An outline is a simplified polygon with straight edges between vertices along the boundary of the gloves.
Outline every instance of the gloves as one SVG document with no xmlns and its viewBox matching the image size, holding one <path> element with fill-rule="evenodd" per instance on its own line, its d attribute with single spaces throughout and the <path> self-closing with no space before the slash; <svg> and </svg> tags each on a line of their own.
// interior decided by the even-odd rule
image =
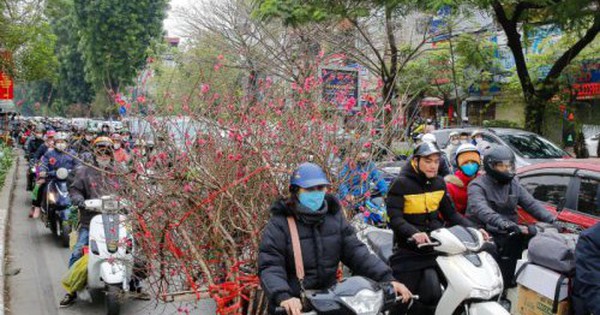
<svg viewBox="0 0 600 315">
<path fill-rule="evenodd" d="M 538 231 L 537 227 L 533 224 L 531 224 L 527 226 L 528 230 L 528 234 L 532 237 L 536 235 Z"/>
<path fill-rule="evenodd" d="M 515 224 L 513 224 L 508 226 L 504 229 L 506 230 L 510 233 L 521 234 L 521 230 L 519 226 Z"/>
</svg>

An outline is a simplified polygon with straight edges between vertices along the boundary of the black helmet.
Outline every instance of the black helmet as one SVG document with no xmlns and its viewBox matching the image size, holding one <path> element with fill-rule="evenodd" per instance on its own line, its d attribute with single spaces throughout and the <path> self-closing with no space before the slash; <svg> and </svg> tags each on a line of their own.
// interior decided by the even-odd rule
<svg viewBox="0 0 600 315">
<path fill-rule="evenodd" d="M 487 174 L 488 174 L 499 182 L 505 184 L 510 182 L 514 177 L 516 173 L 515 168 L 515 156 L 512 150 L 506 146 L 499 145 L 495 145 L 485 152 L 484 159 L 484 168 Z M 496 170 L 496 165 L 500 163 L 507 164 L 508 170 L 504 172 L 500 172 Z"/>
<path fill-rule="evenodd" d="M 441 150 L 439 148 L 436 143 L 430 142 L 422 142 L 415 148 L 413 153 L 413 157 L 426 157 L 435 154 L 441 154 Z"/>
</svg>

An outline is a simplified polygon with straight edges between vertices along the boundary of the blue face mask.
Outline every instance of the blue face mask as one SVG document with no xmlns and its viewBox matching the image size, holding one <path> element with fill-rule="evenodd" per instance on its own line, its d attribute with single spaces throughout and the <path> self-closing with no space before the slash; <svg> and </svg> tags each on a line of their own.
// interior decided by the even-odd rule
<svg viewBox="0 0 600 315">
<path fill-rule="evenodd" d="M 307 191 L 309 192 L 304 192 L 299 194 L 299 199 L 300 203 L 309 209 L 314 212 L 318 211 L 322 206 L 324 201 L 325 196 L 325 192 L 323 191 Z"/>
<path fill-rule="evenodd" d="M 469 164 L 462 165 L 460 168 L 462 172 L 466 175 L 470 177 L 474 176 L 478 171 L 479 169 L 479 164 L 475 163 L 467 163 Z"/>
</svg>

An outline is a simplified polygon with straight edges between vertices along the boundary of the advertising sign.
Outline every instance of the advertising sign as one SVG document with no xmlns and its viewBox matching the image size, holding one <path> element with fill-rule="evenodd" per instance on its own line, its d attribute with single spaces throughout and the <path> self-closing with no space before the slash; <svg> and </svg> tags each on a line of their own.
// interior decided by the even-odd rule
<svg viewBox="0 0 600 315">
<path fill-rule="evenodd" d="M 324 101 L 334 104 L 338 107 L 343 107 L 347 105 L 348 101 L 352 99 L 356 102 L 355 106 L 359 106 L 359 73 L 358 69 L 348 68 L 321 68 L 321 74 L 323 90 L 322 95 Z"/>
</svg>

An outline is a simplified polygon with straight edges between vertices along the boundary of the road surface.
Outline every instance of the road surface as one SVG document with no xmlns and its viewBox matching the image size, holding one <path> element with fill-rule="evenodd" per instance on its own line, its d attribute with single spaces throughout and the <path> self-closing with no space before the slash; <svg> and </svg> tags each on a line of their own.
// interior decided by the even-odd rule
<svg viewBox="0 0 600 315">
<path fill-rule="evenodd" d="M 8 299 L 7 314 L 48 315 L 60 314 L 68 315 L 77 314 L 96 315 L 105 314 L 104 299 L 102 293 L 94 294 L 93 303 L 80 301 L 67 308 L 58 308 L 59 302 L 65 294 L 60 282 L 66 272 L 70 251 L 59 246 L 58 241 L 51 237 L 50 230 L 44 227 L 40 220 L 28 219 L 28 212 L 31 204 L 30 193 L 25 190 L 26 176 L 25 160 L 21 157 L 21 162 L 18 170 L 19 177 L 16 183 L 15 196 L 11 209 L 9 225 L 9 239 L 6 274 L 15 274 L 7 277 Z M 139 301 L 130 299 L 125 302 L 121 308 L 121 314 L 186 314 L 185 309 L 191 314 L 201 314 L 211 315 L 215 313 L 215 306 L 213 301 L 204 301 L 190 305 L 184 305 L 177 303 L 159 303 L 155 301 Z"/>
</svg>

